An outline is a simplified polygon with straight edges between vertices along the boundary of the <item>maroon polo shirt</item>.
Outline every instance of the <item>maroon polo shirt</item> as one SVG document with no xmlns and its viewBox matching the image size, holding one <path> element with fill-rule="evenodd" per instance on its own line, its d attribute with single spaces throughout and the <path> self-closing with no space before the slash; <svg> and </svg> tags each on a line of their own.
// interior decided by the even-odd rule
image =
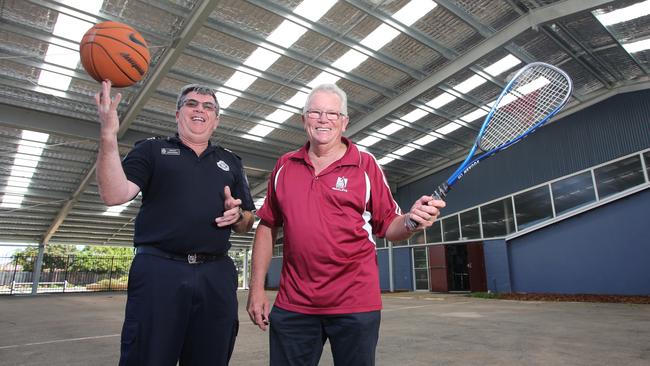
<svg viewBox="0 0 650 366">
<path fill-rule="evenodd" d="M 282 226 L 284 232 L 283 263 L 280 281 L 280 289 L 274 305 L 286 310 L 308 314 L 339 314 L 381 310 L 381 300 L 375 242 L 372 235 L 383 237 L 390 224 L 401 212 L 391 193 L 386 179 L 379 165 L 371 154 L 359 151 L 356 146 L 344 137 L 343 141 L 348 147 L 345 155 L 317 175 L 308 157 L 309 142 L 299 150 L 285 154 L 278 161 L 269 180 L 266 200 L 257 215 L 272 226 Z"/>
</svg>

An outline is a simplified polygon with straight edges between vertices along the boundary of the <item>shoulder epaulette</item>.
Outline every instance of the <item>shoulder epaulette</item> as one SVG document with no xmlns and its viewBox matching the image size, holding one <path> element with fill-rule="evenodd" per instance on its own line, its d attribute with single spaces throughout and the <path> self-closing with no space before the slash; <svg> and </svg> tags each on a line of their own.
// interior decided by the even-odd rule
<svg viewBox="0 0 650 366">
<path fill-rule="evenodd" d="M 233 155 L 241 161 L 242 159 L 241 157 L 231 150 L 227 148 L 219 146 L 217 146 L 227 152 L 231 153 Z"/>
<path fill-rule="evenodd" d="M 149 138 L 139 140 L 134 143 L 134 146 L 136 146 L 141 143 L 145 141 L 154 140 L 165 139 L 165 137 L 161 136 L 153 136 L 151 137 L 147 137 Z"/>
</svg>

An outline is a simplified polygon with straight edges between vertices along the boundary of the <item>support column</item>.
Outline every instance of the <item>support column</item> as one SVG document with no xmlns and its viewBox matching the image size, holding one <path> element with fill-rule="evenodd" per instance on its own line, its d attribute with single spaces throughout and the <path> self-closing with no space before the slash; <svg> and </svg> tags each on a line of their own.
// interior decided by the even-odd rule
<svg viewBox="0 0 650 366">
<path fill-rule="evenodd" d="M 388 254 L 389 284 L 389 290 L 390 292 L 394 292 L 394 277 L 393 250 L 393 244 L 392 242 L 387 240 L 388 244 Z"/>
<path fill-rule="evenodd" d="M 32 279 L 33 279 L 32 284 L 32 289 L 31 294 L 36 295 L 37 293 L 41 275 L 45 246 L 42 242 L 39 246 L 38 254 L 34 268 Z"/>
<path fill-rule="evenodd" d="M 249 254 L 248 248 L 244 250 L 243 271 L 243 289 L 249 289 L 248 282 L 248 273 L 249 261 L 249 257 L 248 252 Z"/>
</svg>

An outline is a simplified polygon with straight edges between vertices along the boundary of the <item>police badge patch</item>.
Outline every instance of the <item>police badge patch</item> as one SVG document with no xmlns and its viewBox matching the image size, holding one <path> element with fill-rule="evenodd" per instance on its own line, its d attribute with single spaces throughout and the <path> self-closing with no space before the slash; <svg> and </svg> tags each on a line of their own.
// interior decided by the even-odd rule
<svg viewBox="0 0 650 366">
<path fill-rule="evenodd" d="M 217 162 L 217 166 L 223 170 L 227 172 L 230 170 L 229 165 L 222 160 L 221 160 Z"/>
</svg>

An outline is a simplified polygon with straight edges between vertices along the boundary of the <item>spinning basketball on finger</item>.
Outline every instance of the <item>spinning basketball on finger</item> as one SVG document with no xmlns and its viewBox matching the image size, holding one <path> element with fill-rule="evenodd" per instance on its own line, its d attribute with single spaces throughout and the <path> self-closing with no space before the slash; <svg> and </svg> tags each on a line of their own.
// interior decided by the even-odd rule
<svg viewBox="0 0 650 366">
<path fill-rule="evenodd" d="M 121 88 L 130 86 L 141 80 L 149 69 L 150 55 L 147 43 L 139 32 L 128 25 L 121 23 L 108 21 L 96 24 L 87 31 L 80 42 L 80 56 L 83 67 L 92 78 L 100 82 L 107 80 L 111 81 L 113 87 Z"/>
</svg>

